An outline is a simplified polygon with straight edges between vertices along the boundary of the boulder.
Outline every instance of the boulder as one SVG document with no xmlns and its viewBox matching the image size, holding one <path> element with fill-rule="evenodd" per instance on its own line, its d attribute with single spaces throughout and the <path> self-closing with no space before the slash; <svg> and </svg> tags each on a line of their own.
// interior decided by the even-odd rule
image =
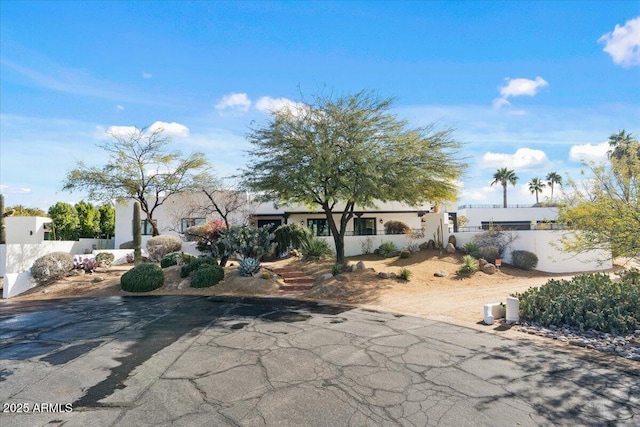
<svg viewBox="0 0 640 427">
<path fill-rule="evenodd" d="M 389 273 L 389 278 L 393 279 L 397 278 L 397 274 L 395 273 Z"/>
<path fill-rule="evenodd" d="M 357 264 L 348 264 L 345 269 L 346 272 L 355 272 L 357 269 Z"/>
<path fill-rule="evenodd" d="M 432 239 L 430 239 L 427 243 L 427 249 L 434 249 L 436 245 L 435 246 L 435 241 Z"/>
<path fill-rule="evenodd" d="M 365 270 L 365 263 L 363 261 L 359 261 L 356 265 L 356 270 Z"/>
<path fill-rule="evenodd" d="M 334 276 L 334 278 L 339 281 L 348 282 L 349 280 L 349 279 L 346 275 L 341 274 Z"/>
<path fill-rule="evenodd" d="M 388 279 L 390 277 L 389 273 L 385 272 L 380 272 L 378 273 L 378 277 L 379 277 L 383 279 Z"/>
<path fill-rule="evenodd" d="M 333 277 L 334 277 L 332 273 L 325 273 L 320 277 L 320 281 L 322 282 L 333 279 Z"/>
<path fill-rule="evenodd" d="M 481 258 L 479 260 L 478 258 L 478 263 L 480 268 L 481 268 L 487 264 L 489 263 L 485 260 L 486 259 Z"/>
<path fill-rule="evenodd" d="M 434 276 L 439 277 L 446 277 L 448 276 L 448 272 L 444 270 L 441 270 L 434 273 Z"/>
<path fill-rule="evenodd" d="M 428 242 L 424 242 L 420 244 L 419 247 L 420 250 L 425 250 L 429 249 Z"/>
<path fill-rule="evenodd" d="M 490 263 L 486 263 L 485 265 L 481 267 L 481 270 L 486 274 L 491 274 L 489 275 L 495 274 L 497 269 L 495 265 Z"/>
<path fill-rule="evenodd" d="M 450 254 L 452 254 L 456 252 L 456 249 L 454 244 L 450 243 L 448 243 L 446 248 L 446 252 Z"/>
<path fill-rule="evenodd" d="M 450 235 L 448 239 L 448 243 L 453 245 L 455 247 L 457 246 L 456 239 L 457 238 L 453 235 Z"/>
</svg>

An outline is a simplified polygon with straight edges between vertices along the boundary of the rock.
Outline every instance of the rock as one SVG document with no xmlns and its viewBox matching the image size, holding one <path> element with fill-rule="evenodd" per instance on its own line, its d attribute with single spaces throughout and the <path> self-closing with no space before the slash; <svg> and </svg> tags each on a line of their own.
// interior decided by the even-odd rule
<svg viewBox="0 0 640 427">
<path fill-rule="evenodd" d="M 332 273 L 325 273 L 320 277 L 320 281 L 322 282 L 333 279 L 334 277 Z"/>
<path fill-rule="evenodd" d="M 448 272 L 443 270 L 441 270 L 434 273 L 434 276 L 439 277 L 446 277 L 448 276 Z"/>
<path fill-rule="evenodd" d="M 177 287 L 179 289 L 185 289 L 190 287 L 191 280 L 190 278 L 186 278 L 180 282 Z"/>
<path fill-rule="evenodd" d="M 350 281 L 348 277 L 346 275 L 341 274 L 334 276 L 334 278 L 339 281 L 347 282 Z"/>
<path fill-rule="evenodd" d="M 423 243 L 419 245 L 419 249 L 421 250 L 425 250 L 429 249 L 428 242 L 423 242 Z"/>
<path fill-rule="evenodd" d="M 356 265 L 356 270 L 365 270 L 365 263 L 363 261 L 359 261 Z"/>
<path fill-rule="evenodd" d="M 92 281 L 93 282 L 101 282 L 105 280 L 105 278 L 98 276 L 99 277 L 95 277 Z"/>
<path fill-rule="evenodd" d="M 427 249 L 434 249 L 435 247 L 435 241 L 432 239 L 430 239 L 427 243 Z"/>
<path fill-rule="evenodd" d="M 346 272 L 355 272 L 357 269 L 357 265 L 355 264 L 348 264 L 345 269 Z"/>
<path fill-rule="evenodd" d="M 385 279 L 388 279 L 390 277 L 389 273 L 383 272 L 379 272 L 378 275 L 378 277 Z"/>
<path fill-rule="evenodd" d="M 489 275 L 495 274 L 497 269 L 495 265 L 488 263 L 481 267 L 481 270 L 486 274 L 491 274 Z"/>
<path fill-rule="evenodd" d="M 397 278 L 397 274 L 395 273 L 389 273 L 389 278 L 393 279 Z"/>
<path fill-rule="evenodd" d="M 454 244 L 452 243 L 448 243 L 446 248 L 446 252 L 451 254 L 456 252 L 456 249 Z M 451 237 L 453 237 L 452 235 Z"/>
<path fill-rule="evenodd" d="M 448 239 L 448 243 L 451 244 L 453 244 L 454 248 L 455 248 L 456 245 L 457 247 L 456 238 L 454 235 L 450 235 Z"/>
<path fill-rule="evenodd" d="M 485 260 L 486 259 L 480 258 L 478 261 L 479 267 L 481 268 L 487 264 L 489 263 Z"/>
</svg>

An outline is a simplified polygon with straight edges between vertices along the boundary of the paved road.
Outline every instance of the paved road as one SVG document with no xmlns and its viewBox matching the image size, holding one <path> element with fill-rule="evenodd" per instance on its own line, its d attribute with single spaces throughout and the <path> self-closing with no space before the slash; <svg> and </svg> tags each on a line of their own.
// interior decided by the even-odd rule
<svg viewBox="0 0 640 427">
<path fill-rule="evenodd" d="M 185 297 L 121 297 L 76 299 L 40 302 L 9 302 L 0 304 L 0 402 L 4 411 L 26 410 L 30 413 L 2 412 L 0 418 L 1 426 L 166 426 L 377 426 L 381 425 L 438 426 L 640 425 L 640 373 L 578 355 L 566 354 L 466 328 L 413 317 L 334 306 L 279 300 Z"/>
</svg>

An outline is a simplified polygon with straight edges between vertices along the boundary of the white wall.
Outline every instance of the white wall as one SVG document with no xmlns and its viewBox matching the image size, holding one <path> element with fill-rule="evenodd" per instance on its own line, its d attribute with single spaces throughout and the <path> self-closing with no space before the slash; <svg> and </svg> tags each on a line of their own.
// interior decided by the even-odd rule
<svg viewBox="0 0 640 427">
<path fill-rule="evenodd" d="M 355 256 L 363 254 L 363 243 L 369 239 L 371 242 L 371 253 L 380 246 L 383 242 L 393 242 L 396 247 L 400 250 L 411 244 L 420 244 L 429 240 L 431 238 L 412 239 L 407 235 L 382 235 L 360 236 L 345 236 L 345 256 Z M 335 253 L 335 244 L 332 236 L 318 237 L 327 241 Z"/>
<path fill-rule="evenodd" d="M 538 222 L 546 220 L 556 220 L 558 212 L 557 207 L 536 207 L 514 208 L 491 208 L 473 207 L 471 208 L 460 209 L 457 213 L 458 217 L 464 216 L 469 220 L 465 227 L 472 227 L 481 226 L 482 222 L 487 222 L 491 221 L 496 222 L 525 221 L 529 222 L 533 221 Z"/>
<path fill-rule="evenodd" d="M 44 241 L 44 236 L 45 232 L 44 228 L 44 224 L 53 222 L 50 218 L 42 217 L 15 217 L 11 216 L 5 218 L 6 242 L 11 243 L 21 244 L 38 243 Z"/>
<path fill-rule="evenodd" d="M 611 254 L 604 251 L 593 251 L 586 254 L 571 253 L 563 251 L 560 239 L 566 236 L 570 237 L 573 233 L 568 231 L 534 230 L 519 230 L 517 231 L 505 231 L 517 237 L 513 242 L 510 249 L 503 256 L 504 262 L 509 263 L 511 259 L 511 250 L 525 250 L 536 254 L 538 258 L 538 263 L 536 270 L 552 273 L 570 273 L 606 270 L 612 268 Z M 458 248 L 473 240 L 474 236 L 483 232 L 460 232 L 455 234 Z"/>
</svg>

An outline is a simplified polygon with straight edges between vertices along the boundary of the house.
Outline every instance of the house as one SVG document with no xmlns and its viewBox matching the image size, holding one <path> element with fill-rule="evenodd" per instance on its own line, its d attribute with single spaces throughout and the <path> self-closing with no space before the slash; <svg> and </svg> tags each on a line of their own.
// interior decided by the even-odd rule
<svg viewBox="0 0 640 427">
<path fill-rule="evenodd" d="M 5 218 L 6 244 L 35 244 L 40 243 L 51 238 L 52 222 L 51 218 L 43 217 L 34 217 L 10 216 Z"/>
<path fill-rule="evenodd" d="M 543 223 L 548 228 L 553 228 L 558 214 L 558 207 L 552 206 L 510 205 L 506 208 L 501 205 L 463 205 L 457 207 L 456 219 L 466 217 L 466 222 L 458 227 L 453 231 L 470 231 L 487 230 L 494 227 L 499 227 L 503 229 L 518 230 L 530 230 L 537 227 L 541 228 Z M 455 224 L 459 224 L 458 220 Z"/>
</svg>

